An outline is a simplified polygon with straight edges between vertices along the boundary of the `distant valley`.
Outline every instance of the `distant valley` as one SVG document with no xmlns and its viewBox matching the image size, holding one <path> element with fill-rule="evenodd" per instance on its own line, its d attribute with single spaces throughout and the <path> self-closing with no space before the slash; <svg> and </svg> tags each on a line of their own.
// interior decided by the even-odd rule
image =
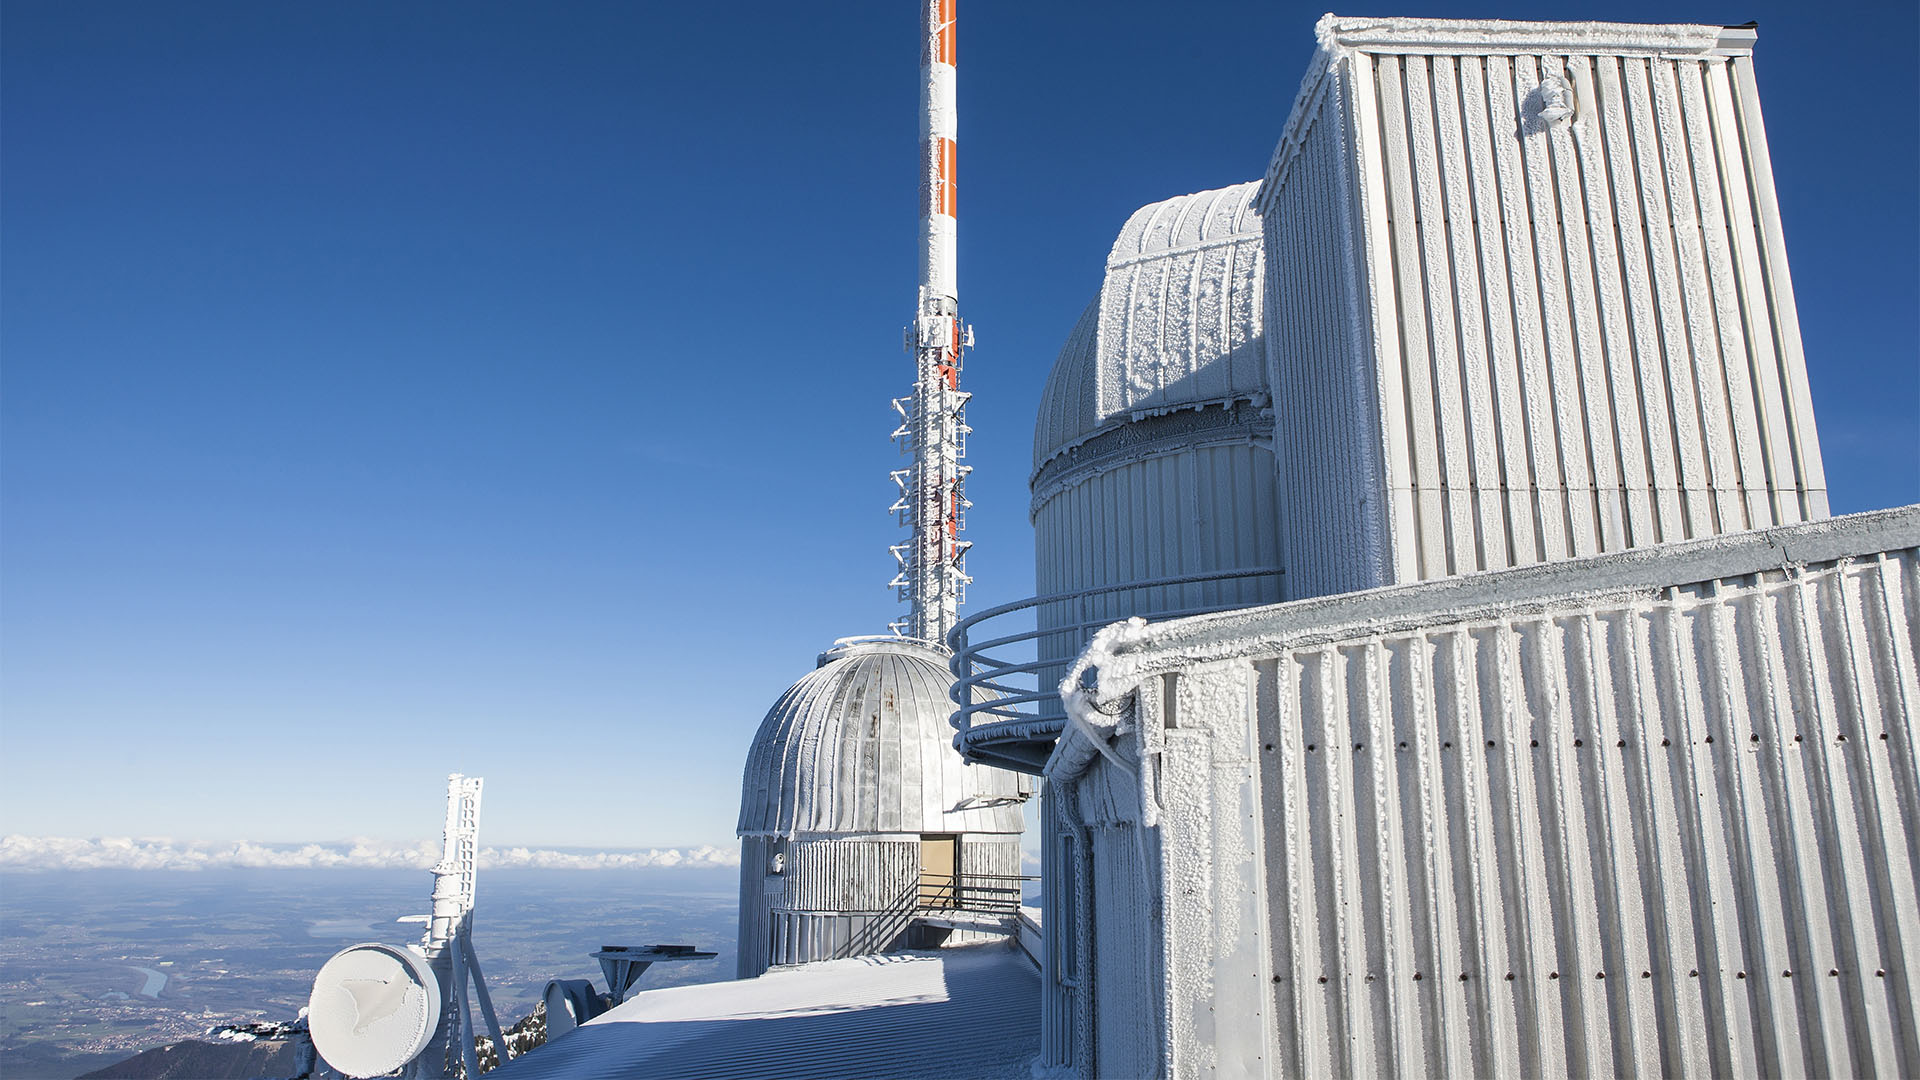
<svg viewBox="0 0 1920 1080">
<path fill-rule="evenodd" d="M 252 1019 L 288 1020 L 305 1004 L 313 974 L 334 951 L 358 941 L 415 941 L 420 927 L 393 920 L 425 911 L 429 874 L 416 870 L 301 870 L 249 869 L 190 872 L 93 870 L 0 874 L 0 1076 L 66 1080 L 151 1048 L 197 1036 L 213 1025 Z M 601 978 L 590 952 L 606 944 L 688 943 L 721 952 L 716 960 L 656 966 L 644 977 L 644 987 L 732 979 L 738 871 L 726 867 L 625 870 L 482 870 L 477 896 L 474 945 L 504 1022 L 528 1013 L 549 978 Z"/>
</svg>

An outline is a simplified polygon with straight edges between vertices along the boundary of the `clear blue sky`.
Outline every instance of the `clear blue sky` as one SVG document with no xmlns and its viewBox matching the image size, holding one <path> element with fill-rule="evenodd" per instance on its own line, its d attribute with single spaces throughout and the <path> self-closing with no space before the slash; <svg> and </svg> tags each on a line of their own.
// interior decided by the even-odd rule
<svg viewBox="0 0 1920 1080">
<path fill-rule="evenodd" d="M 916 4 L 163 4 L 6 1 L 0 32 L 0 832 L 266 840 L 420 837 L 436 831 L 446 771 L 487 775 L 486 842 L 607 846 L 731 842 L 741 755 L 765 708 L 837 636 L 881 631 L 892 616 L 889 407 L 911 374 L 897 343 L 914 294 Z M 961 304 L 980 334 L 971 362 L 975 604 L 1026 596 L 1033 584 L 1026 487 L 1033 410 L 1047 367 L 1093 288 L 1113 234 L 1138 204 L 1260 175 L 1310 54 L 1317 6 L 1212 3 L 1091 5 L 965 0 L 961 7 Z M 1920 501 L 1915 7 L 1735 1 L 1542 6 L 1377 4 L 1356 12 L 1760 23 L 1759 73 L 1835 512 Z"/>
</svg>

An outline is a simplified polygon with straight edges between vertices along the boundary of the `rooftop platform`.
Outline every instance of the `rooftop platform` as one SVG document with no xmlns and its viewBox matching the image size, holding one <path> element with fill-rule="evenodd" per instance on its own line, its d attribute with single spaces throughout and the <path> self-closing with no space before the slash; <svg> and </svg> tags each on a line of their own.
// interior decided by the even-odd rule
<svg viewBox="0 0 1920 1080">
<path fill-rule="evenodd" d="M 787 1078 L 1027 1078 L 1039 1047 L 1039 974 L 1025 955 L 1005 946 L 983 946 L 938 952 L 881 955 L 775 969 L 754 979 L 643 991 L 575 1031 L 489 1074 L 508 1080 L 531 1077 L 590 1080 L 776 1076 Z"/>
</svg>

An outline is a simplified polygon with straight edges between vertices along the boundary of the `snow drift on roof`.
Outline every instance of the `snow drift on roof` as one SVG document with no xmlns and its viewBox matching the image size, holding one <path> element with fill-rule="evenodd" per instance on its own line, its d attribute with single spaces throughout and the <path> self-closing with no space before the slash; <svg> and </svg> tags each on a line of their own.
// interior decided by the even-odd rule
<svg viewBox="0 0 1920 1080">
<path fill-rule="evenodd" d="M 1039 1047 L 1039 974 L 1020 952 L 1004 947 L 985 946 L 944 952 L 874 956 L 777 969 L 754 979 L 643 991 L 603 1016 L 489 1075 L 590 1080 L 669 1077 L 898 1078 L 1027 1078 Z"/>
</svg>

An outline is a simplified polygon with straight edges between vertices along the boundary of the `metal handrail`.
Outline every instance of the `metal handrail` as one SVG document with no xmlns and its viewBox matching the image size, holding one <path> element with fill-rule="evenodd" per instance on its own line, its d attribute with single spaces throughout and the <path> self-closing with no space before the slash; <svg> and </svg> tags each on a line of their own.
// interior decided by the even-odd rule
<svg viewBox="0 0 1920 1080">
<path fill-rule="evenodd" d="M 1017 914 L 1023 893 L 1023 883 L 1035 879 L 1028 876 L 979 874 L 940 875 L 922 873 L 917 896 L 917 911 L 962 911 L 1001 915 Z M 1014 884 L 987 884 L 987 882 L 1010 883 Z"/>
<path fill-rule="evenodd" d="M 948 665 L 955 678 L 950 694 L 955 710 L 949 719 L 957 732 L 955 743 L 964 753 L 975 743 L 1017 730 L 1035 738 L 1050 728 L 1055 735 L 1067 719 L 1056 687 L 1040 685 L 1043 671 L 1064 668 L 1072 656 L 1028 659 L 1007 658 L 1003 650 L 1054 635 L 1068 635 L 1075 640 L 1074 652 L 1084 647 L 1096 629 L 1119 621 L 1126 616 L 1088 614 L 1090 599 L 1141 590 L 1280 576 L 1280 568 L 1262 567 L 1184 575 L 1092 587 L 1082 590 L 1026 598 L 976 612 L 958 623 L 946 639 L 952 655 Z M 1052 604 L 1073 604 L 1074 621 L 1017 632 L 1000 631 L 982 641 L 969 640 L 976 628 L 1014 614 Z M 1141 612 L 1159 620 L 1208 613 L 1239 606 L 1237 601 Z"/>
</svg>

